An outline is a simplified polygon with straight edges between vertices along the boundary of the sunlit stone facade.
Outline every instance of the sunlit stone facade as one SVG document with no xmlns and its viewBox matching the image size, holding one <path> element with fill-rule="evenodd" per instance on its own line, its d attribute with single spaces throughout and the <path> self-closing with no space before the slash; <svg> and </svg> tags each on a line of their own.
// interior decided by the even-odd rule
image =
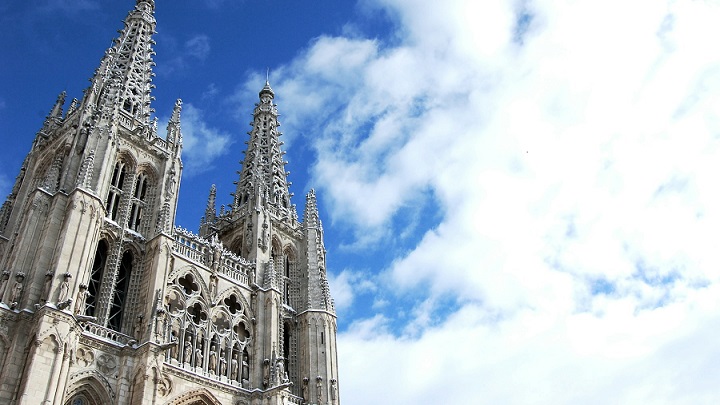
<svg viewBox="0 0 720 405">
<path fill-rule="evenodd" d="M 249 139 L 232 204 L 217 211 L 213 185 L 198 235 L 173 225 L 182 170 L 181 100 L 177 101 L 164 136 L 160 138 L 157 120 L 151 119 L 152 37 L 155 31 L 154 1 L 137 0 L 116 40 L 101 61 L 82 100 L 67 101 L 62 93 L 35 138 L 9 196 L 0 211 L 0 404 L 59 404 L 63 405 L 114 404 L 339 404 L 335 312 L 327 281 L 323 231 L 313 190 L 307 195 L 302 221 L 290 199 L 273 89 L 268 84 L 260 91 Z"/>
</svg>

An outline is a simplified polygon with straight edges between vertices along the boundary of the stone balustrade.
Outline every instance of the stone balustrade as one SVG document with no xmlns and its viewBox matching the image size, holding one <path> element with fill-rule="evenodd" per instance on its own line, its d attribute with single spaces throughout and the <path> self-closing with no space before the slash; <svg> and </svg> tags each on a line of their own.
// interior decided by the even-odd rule
<svg viewBox="0 0 720 405">
<path fill-rule="evenodd" d="M 216 250 L 220 249 L 220 264 L 217 268 L 217 272 L 243 285 L 248 285 L 252 281 L 254 264 L 224 248 L 221 244 L 211 242 L 185 229 L 179 227 L 175 229 L 173 249 L 175 253 L 207 268 L 212 269 Z"/>
</svg>

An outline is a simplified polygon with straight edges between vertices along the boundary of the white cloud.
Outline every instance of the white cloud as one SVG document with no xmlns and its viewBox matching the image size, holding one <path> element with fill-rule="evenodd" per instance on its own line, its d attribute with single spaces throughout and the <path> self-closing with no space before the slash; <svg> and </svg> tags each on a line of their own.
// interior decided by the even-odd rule
<svg viewBox="0 0 720 405">
<path fill-rule="evenodd" d="M 423 237 L 406 251 L 395 252 L 395 261 L 380 275 L 378 308 L 384 315 L 358 321 L 340 335 L 341 389 L 344 403 L 717 403 L 713 366 L 720 356 L 713 339 L 720 317 L 720 265 L 714 244 L 720 239 L 720 193 L 716 179 L 720 169 L 720 54 L 713 52 L 710 39 L 720 35 L 720 7 L 710 2 L 612 1 L 599 3 L 555 1 L 504 2 L 376 0 L 399 23 L 392 42 L 323 37 L 283 70 L 277 88 L 288 133 L 311 132 L 318 154 L 313 183 L 324 188 L 333 219 L 358 228 L 358 236 L 389 240 L 400 232 L 394 221 L 432 199 L 442 215 L 438 224 L 426 225 Z M 354 269 L 347 269 L 332 282 L 344 309 L 356 299 L 350 282 Z M 406 296 L 416 297 L 411 304 L 401 303 Z"/>
<path fill-rule="evenodd" d="M 329 273 L 329 282 L 334 300 L 336 309 L 341 315 L 350 308 L 356 298 L 357 294 L 371 292 L 375 291 L 377 288 L 372 276 L 366 272 L 356 272 L 346 269 L 336 275 L 333 273 Z"/>
<path fill-rule="evenodd" d="M 188 55 L 202 61 L 206 59 L 210 52 L 210 40 L 208 36 L 200 34 L 193 37 L 185 42 L 185 50 Z"/>
<path fill-rule="evenodd" d="M 225 132 L 209 126 L 204 119 L 202 110 L 195 107 L 189 103 L 185 103 L 181 115 L 181 128 L 183 136 L 183 148 L 182 155 L 185 166 L 185 173 L 191 176 L 211 167 L 213 162 L 217 157 L 222 155 L 227 152 L 228 148 L 232 141 L 231 136 Z"/>
<path fill-rule="evenodd" d="M 211 51 L 210 37 L 204 34 L 197 34 L 184 42 L 182 46 L 175 45 L 172 54 L 178 55 L 170 59 L 162 61 L 155 70 L 162 75 L 169 75 L 184 71 L 194 64 L 204 62 L 207 58 Z M 168 44 L 174 44 L 175 42 L 172 38 L 168 38 Z"/>
</svg>

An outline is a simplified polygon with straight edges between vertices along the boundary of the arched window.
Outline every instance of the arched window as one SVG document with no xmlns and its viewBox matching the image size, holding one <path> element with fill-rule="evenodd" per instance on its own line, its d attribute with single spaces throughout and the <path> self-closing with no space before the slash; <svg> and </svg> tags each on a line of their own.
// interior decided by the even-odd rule
<svg viewBox="0 0 720 405">
<path fill-rule="evenodd" d="M 149 186 L 147 177 L 143 172 L 137 176 L 134 193 L 131 202 L 131 208 L 130 215 L 128 219 L 128 228 L 129 228 L 135 231 L 140 231 L 140 225 L 141 223 L 143 210 L 146 204 L 146 199 Z"/>
<path fill-rule="evenodd" d="M 115 287 L 109 314 L 108 325 L 112 330 L 121 331 L 123 314 L 125 307 L 126 300 L 130 277 L 132 272 L 133 256 L 130 251 L 126 251 L 123 255 L 118 271 L 118 275 L 115 283 Z"/>
<path fill-rule="evenodd" d="M 86 300 L 85 315 L 90 316 L 95 316 L 95 312 L 96 308 L 98 295 L 107 259 L 108 249 L 108 245 L 105 240 L 101 240 L 98 244 L 90 278 L 88 284 L 88 291 Z"/>
<path fill-rule="evenodd" d="M 117 162 L 114 169 L 106 202 L 106 208 L 107 214 L 111 220 L 116 221 L 118 217 L 120 202 L 123 191 L 122 191 L 126 173 L 126 168 L 124 162 Z"/>
<path fill-rule="evenodd" d="M 80 395 L 76 396 L 71 400 L 70 405 L 88 405 L 92 404 L 84 397 L 85 396 Z"/>
</svg>

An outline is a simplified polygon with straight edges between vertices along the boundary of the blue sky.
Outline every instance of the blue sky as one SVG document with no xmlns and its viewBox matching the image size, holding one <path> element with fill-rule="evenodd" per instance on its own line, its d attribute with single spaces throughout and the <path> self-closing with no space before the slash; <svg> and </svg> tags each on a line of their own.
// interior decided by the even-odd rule
<svg viewBox="0 0 720 405">
<path fill-rule="evenodd" d="M 389 0 L 331 1 L 211 1 L 157 2 L 155 108 L 163 126 L 177 97 L 183 98 L 184 163 L 178 224 L 196 230 L 211 183 L 217 185 L 221 202 L 228 202 L 253 106 L 268 67 L 280 112 L 295 204 L 302 210 L 302 196 L 311 186 L 317 190 L 326 233 L 331 284 L 339 312 L 340 387 L 343 403 L 664 404 L 718 403 L 716 363 L 720 360 L 717 332 L 720 325 L 720 228 L 718 178 L 720 171 L 720 56 L 712 39 L 720 37 L 720 4 L 716 1 L 578 1 L 544 0 L 478 2 L 470 0 L 426 1 Z M 0 78 L 0 192 L 6 195 L 36 132 L 60 90 L 78 98 L 133 1 L 47 0 L 0 3 Z"/>
</svg>

